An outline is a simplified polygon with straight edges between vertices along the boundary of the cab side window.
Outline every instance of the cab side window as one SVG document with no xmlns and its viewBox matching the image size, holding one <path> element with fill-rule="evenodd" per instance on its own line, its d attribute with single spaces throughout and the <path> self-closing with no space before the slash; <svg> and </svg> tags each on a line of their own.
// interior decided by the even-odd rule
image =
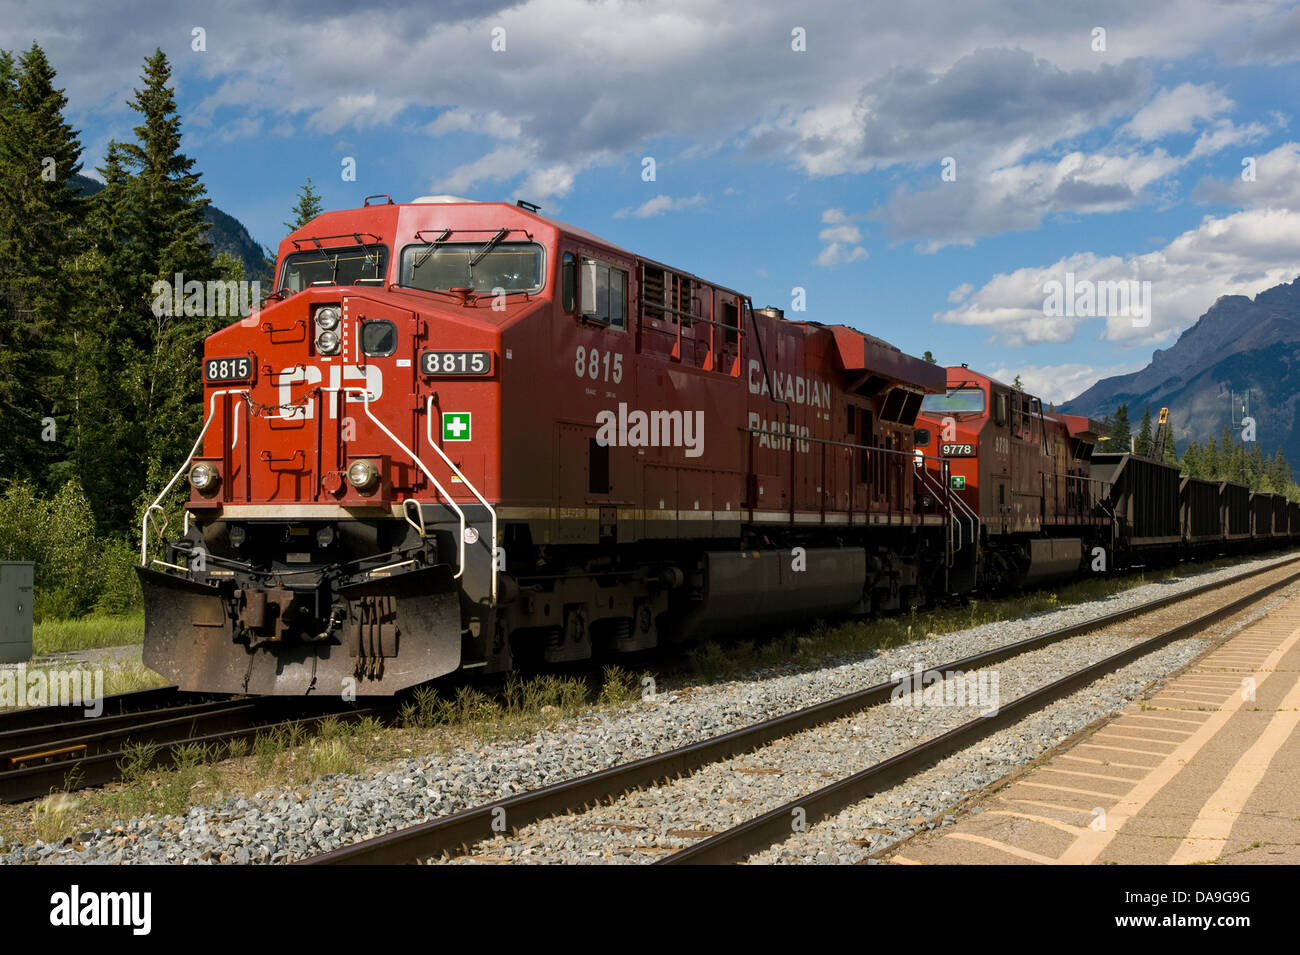
<svg viewBox="0 0 1300 955">
<path fill-rule="evenodd" d="M 627 272 L 596 259 L 583 257 L 581 261 L 581 312 L 584 319 L 605 324 L 622 329 L 626 329 L 626 306 Z"/>
<path fill-rule="evenodd" d="M 565 312 L 572 313 L 577 310 L 577 259 L 571 251 L 563 254 L 561 277 L 561 307 Z"/>
</svg>

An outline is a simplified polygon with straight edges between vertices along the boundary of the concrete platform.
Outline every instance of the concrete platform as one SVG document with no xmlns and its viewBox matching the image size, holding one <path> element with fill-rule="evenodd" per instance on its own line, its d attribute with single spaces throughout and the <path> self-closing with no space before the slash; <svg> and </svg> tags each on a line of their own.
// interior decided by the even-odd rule
<svg viewBox="0 0 1300 955">
<path fill-rule="evenodd" d="M 895 864 L 1300 864 L 1300 599 L 1293 599 L 1236 634 L 1127 710 L 963 811 L 954 825 L 913 838 L 888 859 Z"/>
</svg>

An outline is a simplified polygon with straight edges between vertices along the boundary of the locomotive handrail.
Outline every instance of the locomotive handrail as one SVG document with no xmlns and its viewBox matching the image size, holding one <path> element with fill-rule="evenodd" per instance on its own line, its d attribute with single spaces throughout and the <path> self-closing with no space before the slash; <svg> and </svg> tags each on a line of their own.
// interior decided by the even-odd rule
<svg viewBox="0 0 1300 955">
<path fill-rule="evenodd" d="M 937 461 L 944 470 L 948 471 L 950 464 L 949 459 L 921 454 L 916 461 L 916 467 L 921 473 L 921 479 L 924 485 L 932 486 L 935 491 L 943 493 L 944 499 L 949 503 L 950 533 L 951 540 L 951 529 L 956 527 L 959 517 L 954 511 L 953 505 L 965 514 L 960 517 L 970 521 L 972 541 L 976 561 L 978 561 L 980 520 L 977 513 L 958 495 L 951 493 L 951 487 L 946 488 L 939 484 L 924 462 Z M 960 550 L 959 546 L 953 548 L 953 552 Z"/>
<path fill-rule="evenodd" d="M 239 389 L 222 389 L 211 393 L 210 411 L 194 445 L 181 466 L 155 500 L 146 510 L 142 518 L 141 566 L 149 567 L 148 550 L 148 529 L 153 513 L 164 511 L 161 502 L 173 488 L 177 481 L 186 470 L 201 447 L 204 437 L 216 414 L 216 398 L 229 394 L 240 394 L 247 397 L 247 392 Z M 158 530 L 159 536 L 166 527 L 166 522 Z"/>
<path fill-rule="evenodd" d="M 425 475 L 434 487 L 446 500 L 448 504 L 458 515 L 460 533 L 458 571 L 453 575 L 453 579 L 459 579 L 465 572 L 465 533 L 466 519 L 463 511 L 414 451 L 409 448 L 370 411 L 370 393 L 365 387 L 346 387 L 320 389 L 324 392 L 333 392 L 359 394 L 363 396 L 364 402 L 363 407 L 366 414 L 402 451 L 406 453 Z"/>
<path fill-rule="evenodd" d="M 456 465 L 451 460 L 434 440 L 432 428 L 434 396 L 428 396 L 426 407 L 426 435 L 430 445 L 467 488 L 487 510 L 491 517 L 491 531 L 492 537 L 490 549 L 491 575 L 490 591 L 492 606 L 496 605 L 498 590 L 496 550 L 498 543 L 498 517 L 495 509 Z M 461 540 L 463 565 L 464 540 L 464 530 L 462 526 Z"/>
</svg>

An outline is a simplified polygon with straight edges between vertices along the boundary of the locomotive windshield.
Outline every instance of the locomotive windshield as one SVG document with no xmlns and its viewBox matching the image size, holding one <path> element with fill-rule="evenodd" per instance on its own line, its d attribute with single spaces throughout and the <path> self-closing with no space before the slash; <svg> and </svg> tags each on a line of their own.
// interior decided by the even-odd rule
<svg viewBox="0 0 1300 955">
<path fill-rule="evenodd" d="M 445 291 L 457 288 L 467 288 L 482 292 L 500 289 L 506 292 L 523 292 L 539 290 L 543 283 L 543 259 L 541 246 L 533 243 L 496 243 L 488 242 L 411 245 L 403 249 L 400 285 L 430 291 Z"/>
<path fill-rule="evenodd" d="M 352 285 L 365 280 L 382 281 L 386 276 L 387 249 L 380 245 L 371 245 L 321 249 L 295 253 L 286 257 L 278 288 L 295 293 L 311 286 Z"/>
<path fill-rule="evenodd" d="M 946 394 L 930 394 L 923 397 L 921 411 L 941 414 L 968 413 L 982 413 L 985 409 L 985 397 L 982 389 L 961 388 L 950 391 Z"/>
</svg>

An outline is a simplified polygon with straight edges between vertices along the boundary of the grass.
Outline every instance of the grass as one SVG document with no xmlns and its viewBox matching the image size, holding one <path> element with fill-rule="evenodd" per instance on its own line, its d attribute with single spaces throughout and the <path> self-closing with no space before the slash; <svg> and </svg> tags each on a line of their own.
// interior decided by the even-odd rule
<svg viewBox="0 0 1300 955">
<path fill-rule="evenodd" d="M 39 656 L 53 653 L 142 644 L 144 631 L 144 620 L 143 611 L 134 614 L 122 616 L 95 614 L 82 618 L 61 620 L 48 620 L 35 624 L 33 635 L 33 654 Z"/>
<path fill-rule="evenodd" d="M 66 793 L 55 793 L 41 800 L 32 806 L 32 825 L 35 833 L 43 842 L 57 844 L 74 835 L 79 830 L 77 816 L 78 800 Z"/>
</svg>

